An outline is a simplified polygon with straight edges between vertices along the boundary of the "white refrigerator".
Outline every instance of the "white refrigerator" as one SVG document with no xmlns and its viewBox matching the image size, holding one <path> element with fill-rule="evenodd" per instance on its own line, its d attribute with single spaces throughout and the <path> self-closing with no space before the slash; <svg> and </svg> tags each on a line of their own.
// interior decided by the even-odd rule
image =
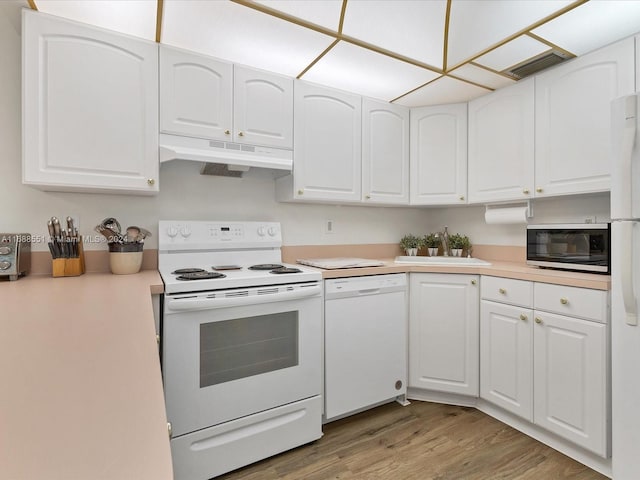
<svg viewBox="0 0 640 480">
<path fill-rule="evenodd" d="M 612 405 L 612 470 L 614 480 L 640 480 L 640 327 L 638 323 L 640 288 L 640 142 L 639 119 L 640 97 L 636 94 L 614 100 L 612 104 L 612 143 L 611 232 L 611 270 L 612 280 L 611 303 L 611 319 Z"/>
</svg>

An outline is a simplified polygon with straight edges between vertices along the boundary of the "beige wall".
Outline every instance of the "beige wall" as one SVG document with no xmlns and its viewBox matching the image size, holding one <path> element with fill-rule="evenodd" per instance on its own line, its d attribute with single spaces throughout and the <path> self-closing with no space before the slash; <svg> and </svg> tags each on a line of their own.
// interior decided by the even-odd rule
<svg viewBox="0 0 640 480">
<path fill-rule="evenodd" d="M 281 222 L 285 245 L 326 244 L 394 243 L 405 233 L 423 234 L 449 224 L 451 230 L 468 234 L 474 243 L 524 245 L 524 226 L 487 226 L 484 222 L 484 207 L 428 208 L 387 208 L 284 204 L 275 201 L 275 186 L 272 178 L 258 172 L 241 179 L 200 176 L 198 164 L 190 162 L 170 162 L 160 167 L 160 195 L 153 197 L 43 192 L 21 184 L 21 75 L 19 17 L 4 5 L 0 7 L 0 142 L 1 147 L 0 204 L 4 206 L 0 219 L 0 232 L 24 232 L 44 235 L 46 231 L 45 221 L 52 216 L 78 216 L 82 235 L 92 235 L 94 226 L 107 216 L 117 217 L 123 225 L 138 225 L 156 232 L 158 220 L 186 219 L 197 220 L 260 220 Z M 588 199 L 560 199 L 536 204 L 535 222 L 548 220 L 567 221 L 589 215 L 606 216 L 609 210 L 608 196 L 600 195 Z M 334 220 L 336 234 L 324 234 L 323 227 L 326 220 Z M 92 244 L 88 249 L 106 249 L 104 244 Z M 151 249 L 157 246 L 155 236 L 147 243 Z M 46 244 L 33 245 L 35 250 L 46 250 Z"/>
</svg>

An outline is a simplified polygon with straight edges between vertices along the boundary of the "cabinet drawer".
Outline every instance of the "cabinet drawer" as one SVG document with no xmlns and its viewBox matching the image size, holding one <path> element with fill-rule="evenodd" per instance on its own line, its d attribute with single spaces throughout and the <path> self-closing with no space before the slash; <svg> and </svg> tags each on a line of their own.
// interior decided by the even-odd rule
<svg viewBox="0 0 640 480">
<path fill-rule="evenodd" d="M 482 299 L 490 300 L 498 302 L 531 307 L 533 303 L 533 286 L 532 282 L 528 281 L 505 278 L 488 276 L 482 276 L 481 285 L 481 295 Z"/>
<path fill-rule="evenodd" d="M 606 291 L 589 289 L 542 283 L 535 283 L 534 290 L 534 308 L 564 315 L 578 317 L 603 323 L 607 323 L 608 311 L 608 292 Z"/>
</svg>

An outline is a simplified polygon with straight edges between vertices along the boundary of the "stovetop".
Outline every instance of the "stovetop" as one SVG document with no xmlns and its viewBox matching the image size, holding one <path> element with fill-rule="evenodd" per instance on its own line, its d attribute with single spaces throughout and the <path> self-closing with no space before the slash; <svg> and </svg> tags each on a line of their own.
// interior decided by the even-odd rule
<svg viewBox="0 0 640 480">
<path fill-rule="evenodd" d="M 253 270 L 248 267 L 252 265 L 245 265 L 232 270 L 215 271 L 211 266 L 194 267 L 193 264 L 183 268 L 193 269 L 198 268 L 203 271 L 191 273 L 200 278 L 192 280 L 183 279 L 190 273 L 173 273 L 178 269 L 159 269 L 165 285 L 165 292 L 169 294 L 176 293 L 225 289 L 255 286 L 278 285 L 314 281 L 321 281 L 321 272 L 298 265 L 281 264 L 281 268 L 269 270 Z M 209 275 L 216 275 L 216 278 L 205 278 Z"/>
<path fill-rule="evenodd" d="M 281 262 L 282 237 L 279 222 L 159 221 L 159 254 L 158 258 L 159 270 L 165 284 L 165 293 L 200 292 L 214 290 L 272 285 L 280 285 L 314 281 L 320 281 L 322 277 L 320 271 L 299 265 L 285 264 Z"/>
</svg>

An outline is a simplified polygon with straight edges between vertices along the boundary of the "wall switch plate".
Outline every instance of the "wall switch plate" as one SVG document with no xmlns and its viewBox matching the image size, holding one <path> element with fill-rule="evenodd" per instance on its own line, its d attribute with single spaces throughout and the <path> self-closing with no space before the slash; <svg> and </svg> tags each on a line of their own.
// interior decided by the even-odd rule
<svg viewBox="0 0 640 480">
<path fill-rule="evenodd" d="M 327 234 L 334 234 L 335 232 L 335 222 L 332 220 L 325 220 L 324 225 L 324 233 Z"/>
</svg>

